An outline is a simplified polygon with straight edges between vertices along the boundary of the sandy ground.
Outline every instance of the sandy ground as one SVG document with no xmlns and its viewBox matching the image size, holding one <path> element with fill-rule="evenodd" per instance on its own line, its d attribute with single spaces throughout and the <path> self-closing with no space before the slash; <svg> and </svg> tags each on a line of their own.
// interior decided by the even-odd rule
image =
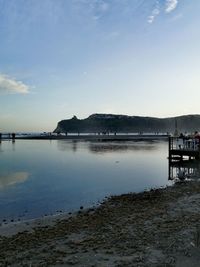
<svg viewBox="0 0 200 267">
<path fill-rule="evenodd" d="M 90 266 L 88 267 L 97 266 L 166 266 L 195 267 L 200 266 L 200 182 L 184 182 L 165 189 L 159 189 L 137 194 L 130 194 L 112 197 L 103 202 L 98 208 L 86 210 L 81 210 L 77 213 L 72 215 L 64 215 L 57 217 L 52 217 L 15 224 L 3 225 L 0 226 L 0 266 Z"/>
</svg>

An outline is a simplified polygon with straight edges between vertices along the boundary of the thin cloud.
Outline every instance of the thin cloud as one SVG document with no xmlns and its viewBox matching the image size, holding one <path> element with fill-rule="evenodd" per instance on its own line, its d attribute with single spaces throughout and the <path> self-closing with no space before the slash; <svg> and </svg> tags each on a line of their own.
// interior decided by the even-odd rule
<svg viewBox="0 0 200 267">
<path fill-rule="evenodd" d="M 156 0 L 154 8 L 151 13 L 151 14 L 148 18 L 147 22 L 151 24 L 154 22 L 156 17 L 160 14 L 163 9 L 165 13 L 170 13 L 175 10 L 178 4 L 178 0 L 165 0 L 164 4 L 164 8 L 161 3 L 161 2 L 162 1 Z"/>
<path fill-rule="evenodd" d="M 178 14 L 170 19 L 172 20 L 170 21 L 176 21 L 183 18 L 183 14 L 179 13 L 181 14 Z"/>
<path fill-rule="evenodd" d="M 101 2 L 99 5 L 99 10 L 102 12 L 107 12 L 109 9 L 109 4 L 105 2 Z"/>
<path fill-rule="evenodd" d="M 152 12 L 150 16 L 148 18 L 148 23 L 150 23 L 150 24 L 154 22 L 155 18 L 160 14 L 160 4 L 158 0 L 156 2 L 156 3 L 155 7 Z"/>
<path fill-rule="evenodd" d="M 15 79 L 3 74 L 0 74 L 0 93 L 8 93 L 21 94 L 25 94 L 29 92 L 29 86 L 28 86 L 21 81 L 18 81 Z"/>
<path fill-rule="evenodd" d="M 78 7 L 79 10 L 84 10 L 85 7 L 87 11 L 89 15 L 90 14 L 92 19 L 96 21 L 97 21 L 103 17 L 104 15 L 108 13 L 111 7 L 109 2 L 107 1 L 109 0 L 75 0 L 74 3 L 75 6 Z"/>
<path fill-rule="evenodd" d="M 153 23 L 157 15 L 158 16 L 160 12 L 161 11 L 157 8 L 155 8 L 152 12 L 152 13 L 148 18 L 148 23 Z"/>
<path fill-rule="evenodd" d="M 176 9 L 176 8 L 178 4 L 178 0 L 166 0 L 166 7 L 165 12 L 168 13 L 169 13 Z"/>
</svg>

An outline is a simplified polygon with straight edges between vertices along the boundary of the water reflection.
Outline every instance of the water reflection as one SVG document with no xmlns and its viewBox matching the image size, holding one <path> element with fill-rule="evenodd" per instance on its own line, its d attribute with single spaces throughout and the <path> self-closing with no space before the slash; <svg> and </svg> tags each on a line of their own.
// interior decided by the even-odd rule
<svg viewBox="0 0 200 267">
<path fill-rule="evenodd" d="M 12 144 L 11 148 L 12 146 L 12 151 L 15 151 L 15 140 L 10 141 L 12 140 L 6 141 L 2 141 L 0 138 L 0 152 L 1 152 L 5 151 L 3 149 L 4 146 L 7 146 L 8 143 L 11 143 Z"/>
<path fill-rule="evenodd" d="M 50 214 L 56 213 L 57 210 L 68 211 L 78 210 L 80 206 L 89 207 L 100 201 L 106 196 L 126 193 L 129 192 L 139 192 L 146 189 L 164 186 L 169 183 L 167 179 L 168 164 L 167 159 L 167 142 L 134 142 L 130 141 L 126 142 L 99 142 L 95 141 L 91 142 L 64 140 L 52 140 L 51 142 L 39 140 L 16 140 L 15 144 L 7 141 L 2 141 L 2 145 L 3 153 L 0 153 L 0 223 L 2 218 L 17 218 L 22 215 L 26 218 L 33 218 Z"/>
<path fill-rule="evenodd" d="M 70 151 L 70 150 L 74 152 L 76 152 L 78 148 L 78 143 L 82 143 L 76 140 L 67 141 L 65 140 L 58 140 L 57 142 L 57 146 L 59 151 Z"/>
<path fill-rule="evenodd" d="M 15 139 L 13 139 L 12 142 L 12 150 L 15 151 Z"/>
<path fill-rule="evenodd" d="M 29 173 L 27 172 L 13 172 L 8 174 L 2 175 L 0 175 L 0 189 L 4 189 L 5 187 L 15 185 L 17 183 L 21 183 L 25 182 L 28 178 L 29 177 Z"/>
<path fill-rule="evenodd" d="M 187 160 L 189 161 L 169 161 L 169 180 L 173 180 L 178 179 L 182 180 L 187 179 L 199 179 L 200 177 L 200 162 L 198 161 L 191 161 Z"/>
<path fill-rule="evenodd" d="M 95 143 L 90 142 L 88 147 L 90 151 L 90 152 L 97 153 L 104 153 L 123 152 L 144 150 L 145 151 L 156 150 L 157 148 L 153 142 L 145 143 L 139 143 L 141 142 L 135 143 L 137 142 L 132 143 L 122 142 L 123 143 L 117 142 L 118 143 L 113 142 L 107 143 L 108 142 L 102 143 L 103 142 Z"/>
<path fill-rule="evenodd" d="M 57 142 L 57 146 L 60 151 L 70 151 L 76 152 L 80 149 L 81 149 L 82 145 L 85 145 L 89 152 L 96 153 L 110 153 L 117 152 L 138 151 L 150 151 L 157 150 L 158 148 L 158 142 L 153 141 L 145 142 L 132 142 L 130 141 L 126 142 L 122 141 L 114 142 L 116 141 L 111 141 L 101 142 L 103 141 L 95 142 L 97 141 L 91 142 L 93 141 L 84 142 L 75 140 L 69 141 L 62 140 L 58 140 Z"/>
</svg>

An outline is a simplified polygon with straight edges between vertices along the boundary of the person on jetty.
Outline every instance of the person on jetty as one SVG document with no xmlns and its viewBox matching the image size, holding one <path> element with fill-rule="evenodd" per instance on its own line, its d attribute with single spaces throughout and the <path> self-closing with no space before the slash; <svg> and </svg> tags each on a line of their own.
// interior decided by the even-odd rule
<svg viewBox="0 0 200 267">
<path fill-rule="evenodd" d="M 179 149 L 183 149 L 185 145 L 185 143 L 186 135 L 185 137 L 183 133 L 179 133 L 181 134 L 179 135 L 177 144 Z"/>
<path fill-rule="evenodd" d="M 200 139 L 200 133 L 197 131 L 195 131 L 195 135 L 194 136 L 195 140 L 195 144 L 199 149 Z"/>
<path fill-rule="evenodd" d="M 200 140 L 200 133 L 197 131 L 195 131 L 194 138 Z"/>
<path fill-rule="evenodd" d="M 200 141 L 200 133 L 196 131 L 195 132 L 195 133 L 191 135 L 185 135 L 182 133 L 181 132 L 178 138 L 177 143 L 179 149 L 190 149 L 195 150 L 199 147 Z"/>
</svg>

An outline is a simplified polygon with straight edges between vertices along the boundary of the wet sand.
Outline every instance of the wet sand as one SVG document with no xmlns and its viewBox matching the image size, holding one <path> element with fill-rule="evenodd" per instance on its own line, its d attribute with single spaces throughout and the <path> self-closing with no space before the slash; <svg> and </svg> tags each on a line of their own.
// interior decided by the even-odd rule
<svg viewBox="0 0 200 267">
<path fill-rule="evenodd" d="M 194 267 L 199 266 L 200 260 L 200 182 L 183 182 L 167 188 L 154 190 L 137 194 L 129 194 L 118 196 L 114 196 L 107 199 L 97 208 L 85 210 L 81 209 L 76 214 L 55 216 L 42 219 L 0 226 L 0 266 L 118 266 L 179 266 L 183 267 L 190 266 Z"/>
</svg>

